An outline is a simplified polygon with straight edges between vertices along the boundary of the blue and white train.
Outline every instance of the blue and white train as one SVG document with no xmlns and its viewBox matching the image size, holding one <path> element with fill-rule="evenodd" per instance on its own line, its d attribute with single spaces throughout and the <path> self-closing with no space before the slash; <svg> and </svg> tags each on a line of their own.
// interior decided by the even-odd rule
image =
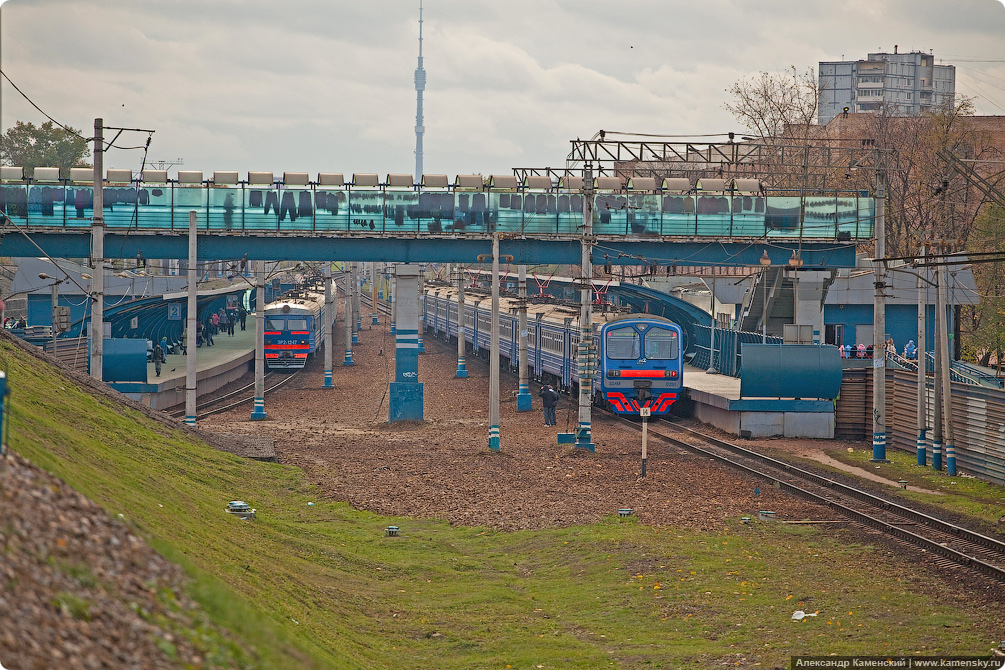
<svg viewBox="0 0 1005 670">
<path fill-rule="evenodd" d="M 639 415 L 641 407 L 648 407 L 653 415 L 665 414 L 682 393 L 682 332 L 679 326 L 664 318 L 648 314 L 594 313 L 594 343 L 597 353 L 597 370 L 592 384 L 594 402 L 610 406 L 615 413 Z M 578 388 L 577 350 L 580 337 L 578 308 L 558 305 L 533 303 L 528 306 L 528 366 L 533 379 L 554 384 L 560 390 L 574 393 Z M 457 337 L 457 292 L 455 287 L 434 287 L 426 290 L 422 308 L 425 332 L 454 341 Z M 473 355 L 487 356 L 490 347 L 491 299 L 482 292 L 465 291 L 465 338 Z M 514 370 L 518 364 L 519 324 L 516 314 L 517 300 L 501 296 L 499 322 L 500 354 Z"/>
<path fill-rule="evenodd" d="M 330 319 L 327 318 L 324 293 L 309 291 L 290 292 L 292 293 L 265 306 L 264 311 L 265 322 L 264 326 L 265 334 L 264 352 L 266 367 L 270 369 L 300 369 L 304 367 L 308 359 L 322 344 L 330 328 L 325 328 L 323 324 L 330 324 Z"/>
</svg>

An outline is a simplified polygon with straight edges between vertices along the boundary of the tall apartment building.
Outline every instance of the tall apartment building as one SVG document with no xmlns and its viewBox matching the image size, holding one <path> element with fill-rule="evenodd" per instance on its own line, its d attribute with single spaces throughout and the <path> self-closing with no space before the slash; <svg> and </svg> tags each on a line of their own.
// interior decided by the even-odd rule
<svg viewBox="0 0 1005 670">
<path fill-rule="evenodd" d="M 850 112 L 875 112 L 882 104 L 893 108 L 895 115 L 915 115 L 954 99 L 955 91 L 955 65 L 936 65 L 934 55 L 916 51 L 899 54 L 896 45 L 893 53 L 869 53 L 866 60 L 820 62 L 818 72 L 819 95 L 818 125 L 826 125 L 847 107 Z"/>
</svg>

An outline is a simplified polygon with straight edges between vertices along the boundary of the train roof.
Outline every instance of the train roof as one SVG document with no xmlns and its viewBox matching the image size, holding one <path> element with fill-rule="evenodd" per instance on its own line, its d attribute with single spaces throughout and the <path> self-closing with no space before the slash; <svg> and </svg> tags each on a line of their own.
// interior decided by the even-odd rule
<svg viewBox="0 0 1005 670">
<path fill-rule="evenodd" d="M 566 305 L 551 303 L 539 303 L 529 302 L 527 306 L 528 320 L 533 322 L 540 314 L 542 321 L 564 325 L 566 319 L 570 319 L 570 326 L 574 325 L 578 327 L 580 311 L 578 306 Z M 465 304 L 487 309 L 491 307 L 491 295 L 481 290 L 475 289 L 465 289 Z M 593 326 L 595 330 L 609 321 L 628 316 L 641 316 L 637 314 L 626 314 L 622 312 L 595 312 L 592 316 Z M 430 287 L 426 290 L 427 295 L 432 295 L 449 300 L 456 303 L 457 297 L 457 288 L 452 286 Z M 519 307 L 519 299 L 511 296 L 500 296 L 500 313 L 508 315 Z"/>
<path fill-rule="evenodd" d="M 310 314 L 324 304 L 325 296 L 323 293 L 303 292 L 293 296 L 287 296 L 269 303 L 264 308 L 266 314 L 286 313 L 289 314 Z"/>
</svg>

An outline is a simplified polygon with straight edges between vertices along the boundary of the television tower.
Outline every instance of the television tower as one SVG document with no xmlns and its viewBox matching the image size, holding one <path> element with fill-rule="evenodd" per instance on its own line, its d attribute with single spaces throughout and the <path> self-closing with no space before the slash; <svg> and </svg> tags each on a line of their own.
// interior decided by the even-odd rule
<svg viewBox="0 0 1005 670">
<path fill-rule="evenodd" d="M 414 180 L 418 183 L 422 181 L 423 170 L 423 135 L 424 131 L 423 120 L 423 93 L 426 82 L 426 74 L 423 67 L 422 46 L 422 4 L 420 0 L 419 12 L 419 47 L 418 64 L 414 74 L 415 89 L 417 96 L 417 106 L 415 132 L 416 136 L 416 146 L 415 153 L 416 163 Z"/>
</svg>

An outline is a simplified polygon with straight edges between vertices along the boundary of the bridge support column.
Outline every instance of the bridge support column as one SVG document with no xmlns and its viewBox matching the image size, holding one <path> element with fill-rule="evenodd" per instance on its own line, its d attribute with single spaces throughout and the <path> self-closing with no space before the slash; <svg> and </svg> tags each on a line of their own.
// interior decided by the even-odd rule
<svg viewBox="0 0 1005 670">
<path fill-rule="evenodd" d="M 255 261 L 256 289 L 255 326 L 256 330 L 255 359 L 255 393 L 253 409 L 250 416 L 251 420 L 262 420 L 267 418 L 264 400 L 264 389 L 265 361 L 264 357 L 265 307 L 267 303 L 265 295 L 266 261 Z M 190 278 L 194 273 L 195 263 L 190 262 Z"/>
<path fill-rule="evenodd" d="M 458 334 L 457 349 L 457 365 L 456 378 L 468 378 L 468 373 L 466 366 L 465 355 L 466 341 L 465 312 L 464 281 L 464 274 L 459 264 L 456 273 L 457 295 L 457 330 Z"/>
<path fill-rule="evenodd" d="M 592 273 L 593 201 L 593 182 L 592 165 L 588 162 L 584 171 L 583 232 L 581 239 L 581 292 L 580 339 L 577 353 L 579 384 L 579 422 L 576 433 L 575 447 L 593 452 L 595 448 L 592 438 L 592 380 L 593 338 L 591 318 L 592 314 Z"/>
<path fill-rule="evenodd" d="M 528 363 L 528 352 L 527 295 L 526 265 L 518 265 L 518 272 L 518 340 L 519 344 L 518 357 L 518 376 L 517 411 L 530 411 L 532 407 L 532 399 L 529 386 Z"/>
<path fill-rule="evenodd" d="M 396 289 L 401 288 L 403 298 L 399 307 L 396 337 L 395 372 L 395 381 L 390 384 L 389 395 L 389 422 L 423 421 L 423 384 L 418 382 L 418 328 L 419 324 L 418 289 L 419 266 L 412 264 L 395 265 Z"/>
<path fill-rule="evenodd" d="M 950 329 L 947 323 L 948 272 L 944 265 L 936 269 L 939 278 L 936 323 L 939 329 L 939 350 L 937 354 L 941 362 L 941 375 L 943 430 L 947 474 L 951 476 L 957 476 L 954 433 L 952 422 L 951 358 L 949 337 Z"/>
<path fill-rule="evenodd" d="M 345 321 L 345 355 L 343 367 L 354 365 L 352 345 L 357 341 L 352 327 L 353 321 L 353 304 L 352 295 L 353 277 L 352 264 L 343 263 L 344 273 L 345 299 L 345 309 L 344 313 Z"/>
<path fill-rule="evenodd" d="M 333 388 L 333 337 L 336 307 L 332 293 L 332 278 L 331 263 L 329 262 L 324 270 L 325 294 L 325 318 L 320 326 L 320 330 L 324 337 L 324 379 L 323 388 L 329 389 Z"/>
</svg>

